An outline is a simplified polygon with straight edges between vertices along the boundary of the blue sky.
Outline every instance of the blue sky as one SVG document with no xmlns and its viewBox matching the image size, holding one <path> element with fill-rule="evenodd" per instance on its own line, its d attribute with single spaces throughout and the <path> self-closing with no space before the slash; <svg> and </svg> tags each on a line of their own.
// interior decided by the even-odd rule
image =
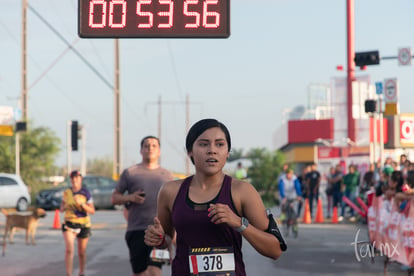
<svg viewBox="0 0 414 276">
<path fill-rule="evenodd" d="M 271 148 L 273 132 L 280 126 L 284 109 L 307 104 L 307 88 L 312 83 L 329 83 L 332 77 L 345 77 L 345 72 L 336 71 L 337 64 L 346 67 L 346 0 L 287 1 L 273 0 L 233 0 L 231 4 L 231 36 L 227 39 L 120 39 L 122 147 L 123 168 L 139 160 L 139 141 L 145 135 L 158 133 L 158 96 L 165 102 L 162 109 L 162 165 L 176 171 L 184 171 L 185 165 L 184 143 L 186 130 L 185 96 L 190 95 L 190 125 L 201 118 L 214 117 L 225 123 L 230 130 L 234 148 L 247 150 L 258 147 Z M 72 51 L 65 51 L 68 46 L 46 26 L 33 12 L 28 10 L 28 55 L 29 117 L 36 126 L 47 126 L 56 132 L 63 142 L 59 165 L 65 165 L 66 159 L 65 146 L 67 121 L 76 119 L 87 128 L 86 158 L 113 156 L 114 124 L 113 91 L 101 80 Z M 355 50 L 360 51 L 379 49 L 381 56 L 396 56 L 399 47 L 414 47 L 414 0 L 355 0 Z M 113 85 L 114 43 L 111 39 L 80 39 L 77 34 L 77 0 L 46 1 L 42 0 L 29 0 L 29 4 L 57 30 Z M 21 93 L 21 1 L 3 0 L 0 12 L 0 105 L 17 106 L 17 100 Z M 401 112 L 414 113 L 414 71 L 413 66 L 399 67 L 396 60 L 388 60 L 359 74 L 370 74 L 373 82 L 394 77 L 399 79 Z M 73 153 L 74 164 L 80 162 L 80 153 Z"/>
</svg>

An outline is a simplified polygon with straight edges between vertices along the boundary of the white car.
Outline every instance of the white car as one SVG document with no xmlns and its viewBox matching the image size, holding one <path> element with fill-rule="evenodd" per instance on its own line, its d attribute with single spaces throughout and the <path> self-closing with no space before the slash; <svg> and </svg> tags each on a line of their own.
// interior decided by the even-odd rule
<svg viewBox="0 0 414 276">
<path fill-rule="evenodd" d="M 19 211 L 26 211 L 31 203 L 31 200 L 27 185 L 23 181 L 20 176 L 13 174 L 4 173 L 0 173 L 0 208 L 15 208 Z"/>
</svg>

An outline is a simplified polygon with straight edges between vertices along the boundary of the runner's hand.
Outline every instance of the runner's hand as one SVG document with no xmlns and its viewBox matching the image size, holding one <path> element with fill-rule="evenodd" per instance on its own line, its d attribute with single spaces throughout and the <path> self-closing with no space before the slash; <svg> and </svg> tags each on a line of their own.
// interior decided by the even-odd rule
<svg viewBox="0 0 414 276">
<path fill-rule="evenodd" d="M 143 204 L 145 201 L 145 196 L 143 196 L 144 191 L 137 191 L 133 193 L 128 195 L 129 197 L 129 201 L 132 202 L 139 204 Z"/>
<path fill-rule="evenodd" d="M 152 246 L 154 247 L 158 246 L 162 243 L 165 238 L 165 233 L 163 228 L 157 216 L 154 219 L 154 223 L 153 225 L 149 225 L 145 231 L 144 241 L 148 246 Z"/>
<path fill-rule="evenodd" d="M 79 196 L 75 196 L 74 199 L 75 203 L 74 208 L 80 210 L 82 210 L 82 203 L 84 203 L 84 202 Z"/>
<path fill-rule="evenodd" d="M 231 227 L 233 228 L 237 228 L 241 226 L 241 218 L 233 212 L 227 204 L 223 204 L 217 203 L 219 204 L 210 204 L 210 208 L 208 210 L 208 215 L 213 223 L 217 224 L 226 223 Z"/>
</svg>

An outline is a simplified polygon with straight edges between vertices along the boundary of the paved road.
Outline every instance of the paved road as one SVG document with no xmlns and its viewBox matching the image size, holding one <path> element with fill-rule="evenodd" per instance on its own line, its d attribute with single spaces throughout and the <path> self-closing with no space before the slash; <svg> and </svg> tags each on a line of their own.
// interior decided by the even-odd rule
<svg viewBox="0 0 414 276">
<path fill-rule="evenodd" d="M 300 224 L 300 236 L 296 239 L 288 238 L 289 247 L 279 260 L 275 261 L 261 256 L 245 242 L 243 251 L 248 275 L 280 275 L 284 276 L 319 275 L 383 275 L 383 257 L 376 257 L 374 265 L 369 258 L 361 258 L 361 262 L 357 261 L 354 247 L 351 243 L 355 241 L 356 233 L 360 230 L 358 241 L 363 241 L 366 236 L 366 225 L 350 224 Z M 25 246 L 24 241 L 24 231 L 18 231 L 15 236 L 15 244 L 9 245 L 5 257 L 0 257 L 0 276 L 64 276 L 64 246 L 60 230 L 52 229 L 54 216 L 54 212 L 48 212 L 48 216 L 41 220 L 37 235 L 38 244 L 34 246 Z M 98 211 L 93 217 L 94 228 L 88 249 L 87 276 L 97 275 L 102 276 L 117 276 L 132 275 L 128 261 L 128 254 L 123 237 L 125 230 L 125 224 L 120 211 Z M 397 264 L 392 264 L 389 268 L 387 275 L 406 275 Z M 169 276 L 170 265 L 163 268 L 163 276 Z M 0 214 L 0 232 L 3 233 L 4 219 Z M 74 275 L 78 272 L 76 259 Z M 0 238 L 4 236 L 0 234 Z"/>
</svg>

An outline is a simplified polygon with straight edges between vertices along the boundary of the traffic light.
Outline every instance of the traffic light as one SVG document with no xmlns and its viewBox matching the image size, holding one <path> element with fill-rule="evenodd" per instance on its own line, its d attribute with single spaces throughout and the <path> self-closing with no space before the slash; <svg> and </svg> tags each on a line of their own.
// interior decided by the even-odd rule
<svg viewBox="0 0 414 276">
<path fill-rule="evenodd" d="M 363 67 L 361 66 L 370 65 L 376 65 L 380 63 L 379 51 L 370 51 L 366 52 L 363 52 L 355 53 L 355 57 L 354 59 L 356 66 Z"/>
<path fill-rule="evenodd" d="M 26 121 L 18 121 L 17 123 L 16 121 L 15 130 L 17 132 L 21 131 L 25 131 L 27 130 L 27 126 Z"/>
<path fill-rule="evenodd" d="M 78 121 L 72 121 L 71 128 L 71 145 L 72 151 L 77 151 L 78 149 L 78 133 L 79 129 L 78 125 Z"/>
<path fill-rule="evenodd" d="M 366 100 L 365 103 L 365 112 L 368 113 L 372 113 L 376 111 L 376 101 L 374 100 Z"/>
</svg>

